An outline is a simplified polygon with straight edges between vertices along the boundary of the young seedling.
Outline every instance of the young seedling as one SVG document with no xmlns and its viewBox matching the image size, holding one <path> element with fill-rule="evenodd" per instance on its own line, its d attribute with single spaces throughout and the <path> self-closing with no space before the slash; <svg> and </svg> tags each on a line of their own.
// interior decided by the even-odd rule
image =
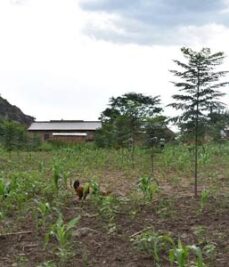
<svg viewBox="0 0 229 267">
<path fill-rule="evenodd" d="M 116 213 L 115 212 L 117 208 L 117 199 L 114 197 L 110 195 L 106 196 L 102 195 L 99 185 L 93 178 L 90 182 L 90 186 L 93 202 L 94 203 L 96 203 L 97 208 L 98 206 L 98 211 L 101 216 L 105 221 L 108 225 L 108 231 L 109 233 L 113 233 L 116 229 L 116 226 L 114 222 L 115 217 Z"/>
<path fill-rule="evenodd" d="M 158 184 L 156 182 L 152 182 L 150 177 L 145 176 L 141 176 L 139 180 L 138 185 L 139 190 L 143 193 L 144 198 L 147 202 L 151 202 L 156 193 L 158 193 L 159 189 Z"/>
<path fill-rule="evenodd" d="M 171 266 L 175 266 L 173 265 L 174 263 L 179 267 L 183 267 L 192 266 L 201 267 L 205 267 L 203 260 L 201 249 L 195 245 L 186 245 L 182 244 L 181 240 L 179 238 L 178 242 L 178 246 L 170 250 L 169 257 L 170 262 Z M 193 261 L 189 259 L 191 254 L 192 253 L 194 254 L 195 260 L 194 264 L 193 266 Z"/>
<path fill-rule="evenodd" d="M 97 181 L 93 179 L 91 179 L 89 183 L 90 185 L 91 190 L 91 194 L 95 197 L 100 197 L 100 193 L 101 194 L 99 185 Z"/>
<path fill-rule="evenodd" d="M 201 192 L 200 199 L 200 210 L 198 211 L 202 212 L 204 209 L 209 199 L 210 195 L 210 194 L 209 190 L 205 189 Z"/>
<path fill-rule="evenodd" d="M 5 181 L 2 179 L 0 179 L 0 196 L 1 198 L 5 198 L 9 195 L 10 191 L 11 187 L 10 189 L 10 183 Z"/>
<path fill-rule="evenodd" d="M 60 164 L 60 162 L 55 162 L 53 166 L 53 179 L 55 187 L 58 192 L 59 189 L 59 182 L 62 178 L 62 170 Z"/>
<path fill-rule="evenodd" d="M 197 267 L 204 267 L 206 266 L 203 261 L 202 253 L 200 248 L 195 245 L 191 245 L 190 247 L 189 245 L 189 250 L 194 253 L 195 257 L 196 257 L 196 261 L 195 263 Z"/>
<path fill-rule="evenodd" d="M 162 253 L 168 253 L 169 250 L 174 247 L 174 242 L 170 235 L 166 234 L 161 234 L 156 232 L 152 230 L 146 230 L 148 231 L 144 231 L 138 235 L 130 239 L 133 243 L 139 250 L 144 251 L 148 254 L 151 255 L 154 260 L 156 266 L 161 266 L 161 259 Z"/>
<path fill-rule="evenodd" d="M 114 221 L 115 219 L 116 214 L 115 212 L 117 208 L 117 199 L 116 199 L 112 196 L 105 196 L 100 198 L 99 207 L 99 213 L 108 225 L 108 233 L 112 233 L 116 231 L 116 225 Z"/>
<path fill-rule="evenodd" d="M 52 225 L 51 229 L 47 235 L 46 234 L 45 241 L 46 245 L 47 245 L 50 239 L 50 237 L 54 237 L 57 241 L 57 255 L 60 259 L 62 263 L 66 261 L 68 257 L 72 256 L 71 248 L 71 244 L 72 232 L 75 226 L 79 223 L 80 217 L 81 216 L 78 216 L 67 223 L 64 223 L 63 217 L 62 214 L 60 214 L 55 224 L 53 225 Z"/>
<path fill-rule="evenodd" d="M 51 210 L 50 204 L 47 202 L 43 202 L 35 201 L 37 205 L 37 210 L 38 214 L 37 219 L 37 225 L 38 227 L 42 226 L 41 227 L 46 225 L 46 219 L 49 214 L 50 214 Z"/>
</svg>

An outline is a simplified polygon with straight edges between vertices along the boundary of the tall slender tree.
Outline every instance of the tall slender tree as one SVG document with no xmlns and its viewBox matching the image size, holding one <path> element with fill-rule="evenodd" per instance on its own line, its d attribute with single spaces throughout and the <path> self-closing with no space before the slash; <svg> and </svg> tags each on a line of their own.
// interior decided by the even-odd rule
<svg viewBox="0 0 229 267">
<path fill-rule="evenodd" d="M 223 60 L 225 57 L 223 52 L 211 53 L 210 48 L 204 48 L 198 52 L 192 50 L 192 49 L 183 47 L 181 51 L 186 59 L 185 63 L 178 60 L 173 61 L 183 70 L 170 70 L 180 80 L 172 83 L 179 89 L 180 93 L 172 96 L 175 101 L 168 106 L 170 106 L 178 110 L 182 110 L 182 114 L 173 118 L 174 121 L 177 122 L 183 134 L 185 133 L 189 133 L 193 134 L 195 146 L 195 166 L 194 170 L 195 184 L 194 188 L 195 196 L 197 196 L 197 186 L 198 164 L 198 148 L 199 136 L 204 127 L 208 121 L 208 115 L 212 113 L 214 110 L 218 110 L 222 108 L 223 104 L 219 99 L 225 94 L 217 90 L 229 84 L 228 82 L 219 80 L 226 75 L 229 71 L 222 71 L 216 68 L 222 64 Z"/>
</svg>

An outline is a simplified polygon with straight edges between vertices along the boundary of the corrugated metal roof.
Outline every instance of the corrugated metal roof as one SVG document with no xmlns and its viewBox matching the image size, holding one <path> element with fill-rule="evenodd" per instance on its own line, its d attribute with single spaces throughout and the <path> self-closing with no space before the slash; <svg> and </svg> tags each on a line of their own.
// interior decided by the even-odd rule
<svg viewBox="0 0 229 267">
<path fill-rule="evenodd" d="M 95 130 L 101 128 L 101 122 L 99 121 L 58 121 L 60 122 L 54 121 L 49 121 L 45 122 L 33 122 L 29 128 L 27 129 L 30 131 L 46 131 L 51 130 L 49 131 L 58 130 Z"/>
</svg>

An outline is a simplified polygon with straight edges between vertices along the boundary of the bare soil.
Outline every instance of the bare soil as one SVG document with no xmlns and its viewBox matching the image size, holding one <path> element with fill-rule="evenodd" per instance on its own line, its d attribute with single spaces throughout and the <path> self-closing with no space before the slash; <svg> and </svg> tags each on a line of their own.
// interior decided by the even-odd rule
<svg viewBox="0 0 229 267">
<path fill-rule="evenodd" d="M 127 199 L 121 202 L 117 211 L 114 221 L 116 228 L 113 232 L 110 232 L 104 219 L 98 215 L 98 211 L 96 206 L 90 198 L 83 202 L 77 202 L 73 196 L 64 206 L 63 212 L 65 220 L 67 221 L 80 214 L 82 218 L 73 235 L 72 243 L 74 255 L 64 264 L 60 263 L 54 253 L 55 239 L 45 249 L 44 244 L 44 232 L 36 230 L 32 214 L 25 214 L 18 217 L 18 214 L 14 214 L 9 220 L 10 226 L 13 221 L 17 221 L 17 227 L 14 229 L 8 229 L 9 235 L 0 235 L 0 266 L 5 267 L 22 266 L 35 267 L 46 261 L 53 260 L 59 266 L 74 267 L 82 267 L 86 266 L 95 267 L 117 267 L 121 266 L 130 267 L 141 267 L 156 266 L 152 257 L 144 252 L 137 250 L 130 241 L 131 236 L 147 227 L 151 227 L 156 231 L 170 234 L 177 241 L 179 237 L 186 244 L 197 244 L 203 248 L 207 243 L 215 244 L 216 248 L 215 253 L 212 258 L 207 260 L 207 266 L 218 267 L 224 267 L 228 266 L 229 258 L 229 209 L 228 200 L 223 195 L 216 198 L 211 198 L 202 212 L 199 212 L 199 200 L 189 196 L 177 197 L 179 196 L 162 196 L 148 205 L 137 203 Z M 163 260 L 162 266 L 169 266 L 168 260 Z M 163 259 L 168 258 L 167 255 L 161 255 Z M 197 229 L 202 229 L 202 231 L 198 233 Z"/>
</svg>

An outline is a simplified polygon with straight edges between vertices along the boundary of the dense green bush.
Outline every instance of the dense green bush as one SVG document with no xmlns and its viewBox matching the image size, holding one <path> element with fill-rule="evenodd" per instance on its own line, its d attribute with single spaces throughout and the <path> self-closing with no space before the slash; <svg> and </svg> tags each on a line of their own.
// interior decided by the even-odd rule
<svg viewBox="0 0 229 267">
<path fill-rule="evenodd" d="M 4 149 L 8 151 L 17 150 L 34 150 L 41 145 L 40 138 L 37 136 L 32 136 L 34 137 L 29 136 L 27 131 L 26 126 L 23 125 L 17 122 L 6 120 L 1 120 L 0 123 L 0 143 L 3 147 Z"/>
</svg>

